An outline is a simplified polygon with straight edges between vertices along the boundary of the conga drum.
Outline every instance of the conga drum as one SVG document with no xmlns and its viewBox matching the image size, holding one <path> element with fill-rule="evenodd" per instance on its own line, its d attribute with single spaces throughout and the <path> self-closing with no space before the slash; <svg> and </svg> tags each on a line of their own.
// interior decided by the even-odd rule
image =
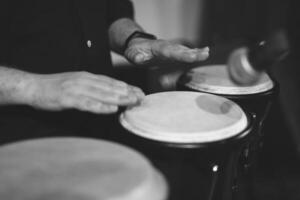
<svg viewBox="0 0 300 200">
<path fill-rule="evenodd" d="M 269 111 L 273 100 L 278 93 L 279 88 L 277 83 L 266 73 L 263 73 L 260 79 L 254 84 L 250 86 L 241 86 L 232 81 L 229 75 L 228 70 L 226 65 L 210 65 L 206 66 L 202 66 L 191 69 L 181 76 L 177 84 L 177 89 L 187 91 L 195 91 L 213 94 L 225 97 L 237 103 L 243 108 L 245 112 L 255 114 L 255 127 L 256 131 L 253 131 L 253 136 L 247 148 L 245 148 L 244 165 L 246 169 L 250 166 L 254 159 L 249 159 L 250 155 L 255 155 L 262 141 L 263 132 L 261 130 L 263 126 L 263 123 Z"/>
<path fill-rule="evenodd" d="M 0 199 L 7 200 L 115 200 L 165 200 L 167 196 L 167 185 L 161 173 L 155 169 L 143 155 L 132 149 L 116 143 L 101 140 L 97 140 L 78 138 L 49 138 L 24 141 L 7 145 L 0 148 Z"/>
<path fill-rule="evenodd" d="M 236 163 L 236 153 L 239 149 L 240 145 L 245 141 L 252 129 L 252 119 L 237 104 L 230 100 L 219 96 L 196 92 L 172 91 L 174 92 L 164 92 L 147 95 L 139 105 L 128 108 L 120 115 L 120 124 L 127 130 L 125 133 L 128 143 L 135 145 L 135 148 L 145 152 L 153 161 L 155 165 L 155 158 L 159 157 L 163 160 L 171 163 L 171 158 L 186 157 L 194 159 L 203 159 L 210 172 L 211 178 L 207 194 L 203 194 L 203 199 L 231 199 L 224 196 L 231 196 L 231 173 Z M 170 196 L 178 191 L 174 190 L 172 182 L 170 180 Z M 172 175 L 166 177 L 168 181 L 172 178 Z M 186 172 L 174 172 L 176 174 Z M 171 166 L 179 163 L 172 163 Z M 164 172 L 164 168 L 159 170 Z M 186 198 L 182 195 L 181 199 Z"/>
</svg>

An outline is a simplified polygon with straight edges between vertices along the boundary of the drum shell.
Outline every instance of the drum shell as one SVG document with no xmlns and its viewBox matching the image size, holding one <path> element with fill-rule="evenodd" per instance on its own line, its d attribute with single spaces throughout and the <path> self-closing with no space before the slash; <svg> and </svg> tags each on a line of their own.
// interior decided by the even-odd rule
<svg viewBox="0 0 300 200">
<path fill-rule="evenodd" d="M 222 153 L 227 153 L 226 149 L 231 152 L 231 148 L 236 148 L 236 146 L 240 146 L 247 141 L 249 136 L 254 130 L 254 122 L 255 116 L 251 114 L 246 113 L 248 124 L 246 128 L 235 136 L 227 139 L 213 142 L 199 143 L 176 143 L 160 141 L 148 139 L 135 134 L 130 131 L 126 129 L 119 123 L 116 131 L 111 135 L 110 139 L 118 141 L 125 144 L 133 147 L 149 155 L 154 154 L 152 155 L 159 154 L 156 156 L 162 156 L 161 152 L 168 152 L 168 154 L 175 154 L 176 156 L 179 154 L 184 154 L 193 152 L 200 153 L 209 153 L 209 155 L 216 155 L 210 157 L 218 157 Z"/>
<path fill-rule="evenodd" d="M 247 115 L 249 123 L 247 127 L 240 133 L 234 137 L 220 141 L 205 143 L 188 143 L 184 144 L 163 142 L 147 139 L 132 133 L 119 125 L 118 131 L 114 133 L 111 139 L 132 147 L 141 152 L 152 161 L 155 167 L 161 171 L 166 177 L 170 187 L 170 199 L 182 199 L 184 194 L 184 198 L 187 198 L 186 193 L 188 191 L 183 191 L 184 185 L 193 182 L 197 182 L 197 189 L 196 193 L 206 196 L 209 190 L 208 186 L 211 181 L 211 175 L 210 170 L 212 166 L 217 165 L 227 166 L 223 168 L 231 168 L 230 157 L 238 155 L 242 148 L 247 142 L 249 136 L 253 130 L 253 125 L 254 119 L 252 115 Z M 197 175 L 185 175 L 191 173 L 186 171 L 192 166 L 201 172 L 206 182 L 198 182 L 198 180 L 190 180 L 193 179 L 197 179 Z M 189 177 L 189 182 L 185 182 L 186 178 L 182 178 L 183 175 Z M 230 172 L 226 174 L 222 176 L 230 176 Z M 190 196 L 191 199 L 194 196 Z"/>
<path fill-rule="evenodd" d="M 247 142 L 249 136 L 254 129 L 252 123 L 240 134 L 235 137 L 220 141 L 207 143 L 187 143 L 183 144 L 162 142 L 148 139 L 134 134 L 127 130 L 121 127 L 117 134 L 113 134 L 110 139 L 132 147 L 136 149 L 144 154 L 148 157 L 153 158 L 169 159 L 181 157 L 188 157 L 195 158 L 195 153 L 199 157 L 207 162 L 214 163 L 216 159 L 223 158 L 227 154 L 237 148 L 241 146 Z"/>
</svg>

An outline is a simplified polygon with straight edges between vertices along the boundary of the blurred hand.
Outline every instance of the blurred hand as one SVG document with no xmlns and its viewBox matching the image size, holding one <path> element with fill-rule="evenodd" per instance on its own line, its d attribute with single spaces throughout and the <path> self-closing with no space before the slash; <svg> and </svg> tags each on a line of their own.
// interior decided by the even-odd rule
<svg viewBox="0 0 300 200">
<path fill-rule="evenodd" d="M 136 104 L 143 98 L 144 94 L 140 89 L 109 77 L 101 75 L 97 75 L 86 72 L 68 72 L 64 73 L 47 75 L 36 75 L 32 82 L 31 92 L 29 104 L 34 107 L 37 108 L 55 111 L 72 108 L 93 113 L 113 113 L 117 111 L 119 106 L 126 106 Z"/>
<path fill-rule="evenodd" d="M 135 64 L 140 65 L 152 63 L 169 62 L 189 63 L 193 63 L 205 60 L 209 57 L 209 48 L 207 47 L 200 49 L 191 49 L 185 46 L 171 42 L 163 40 L 153 40 L 141 38 L 133 38 L 129 43 L 127 48 L 124 53 L 125 57 L 131 62 Z"/>
</svg>

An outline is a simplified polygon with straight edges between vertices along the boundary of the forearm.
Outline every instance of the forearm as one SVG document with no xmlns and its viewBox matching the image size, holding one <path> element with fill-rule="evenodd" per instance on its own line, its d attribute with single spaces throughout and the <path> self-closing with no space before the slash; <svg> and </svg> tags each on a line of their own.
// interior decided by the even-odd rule
<svg viewBox="0 0 300 200">
<path fill-rule="evenodd" d="M 34 79 L 34 75 L 20 70 L 0 66 L 0 105 L 19 104 L 28 104 L 29 98 L 31 94 L 31 86 Z"/>
<path fill-rule="evenodd" d="M 109 28 L 109 40 L 111 49 L 116 52 L 122 54 L 123 52 L 125 43 L 127 38 L 135 31 L 143 31 L 143 30 L 137 23 L 132 20 L 128 18 L 124 18 L 120 19 L 111 24 L 111 25 Z"/>
</svg>

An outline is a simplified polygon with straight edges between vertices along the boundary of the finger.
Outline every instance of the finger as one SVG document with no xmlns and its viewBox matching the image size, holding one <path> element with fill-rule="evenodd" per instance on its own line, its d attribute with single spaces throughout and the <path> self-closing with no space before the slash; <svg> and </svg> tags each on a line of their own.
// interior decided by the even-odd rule
<svg viewBox="0 0 300 200">
<path fill-rule="evenodd" d="M 114 113 L 118 111 L 118 106 L 114 105 L 106 104 L 99 101 L 95 99 L 83 96 L 77 98 L 72 102 L 71 107 L 82 111 L 90 112 L 98 114 L 107 114 Z"/>
<path fill-rule="evenodd" d="M 136 96 L 138 101 L 140 102 L 145 96 L 144 92 L 139 88 L 134 86 L 129 86 L 131 94 L 132 93 Z"/>
<path fill-rule="evenodd" d="M 139 65 L 140 64 L 145 64 L 150 61 L 153 57 L 153 55 L 150 47 L 146 48 L 144 47 L 142 48 L 136 47 L 134 48 L 129 48 L 126 52 L 126 57 L 132 62 Z"/>
<path fill-rule="evenodd" d="M 118 80 L 107 76 L 101 75 L 95 75 L 95 78 L 97 78 L 97 80 L 100 80 L 108 83 L 115 86 L 116 87 L 125 88 L 129 85 L 123 81 Z"/>
<path fill-rule="evenodd" d="M 112 81 L 116 86 L 123 87 L 127 87 L 128 84 L 124 82 L 110 77 L 103 75 L 90 73 L 86 73 L 86 77 L 84 78 L 88 79 L 95 80 L 103 82 L 111 83 Z"/>
<path fill-rule="evenodd" d="M 95 98 L 98 98 L 93 95 L 105 95 L 104 98 L 111 96 L 112 99 L 107 99 L 108 103 L 112 103 L 120 105 L 126 105 L 136 103 L 136 101 L 140 101 L 145 95 L 141 89 L 137 87 L 129 85 L 124 82 L 119 81 L 112 79 L 113 78 L 108 79 L 105 77 L 103 77 L 107 79 L 103 82 L 102 83 L 103 79 L 99 80 L 93 80 L 98 82 L 97 83 L 93 82 L 86 82 L 85 88 L 82 89 L 83 91 L 88 92 Z"/>
<path fill-rule="evenodd" d="M 185 62 L 190 63 L 195 62 L 202 61 L 208 58 L 209 54 L 209 48 L 207 47 L 200 49 L 191 49 L 182 45 L 177 44 L 167 43 L 163 41 L 161 41 L 159 45 L 154 45 L 154 49 L 153 51 L 157 56 L 158 58 L 162 60 L 166 60 L 178 62 Z"/>
<path fill-rule="evenodd" d="M 187 55 L 187 59 L 186 61 L 194 62 L 206 60 L 209 56 L 209 47 L 204 47 L 206 48 L 200 48 L 202 49 L 197 48 L 193 49 L 185 50 L 185 52 Z"/>
<path fill-rule="evenodd" d="M 83 96 L 92 98 L 104 103 L 116 105 L 133 105 L 137 103 L 145 94 L 138 88 L 131 86 L 124 82 L 108 77 L 100 75 L 95 75 L 87 73 L 84 73 L 84 76 L 80 76 L 80 77 L 77 81 L 73 81 L 71 85 L 69 84 L 70 88 L 69 88 L 67 93 L 68 97 L 76 99 L 79 96 Z"/>
<path fill-rule="evenodd" d="M 101 90 L 109 92 L 113 91 L 115 93 L 121 95 L 127 96 L 129 93 L 129 85 L 126 83 L 112 78 L 100 75 L 95 75 L 97 76 L 89 77 L 91 78 L 86 80 L 82 83 L 87 87 L 95 87 Z"/>
<path fill-rule="evenodd" d="M 120 106 L 135 105 L 138 101 L 138 97 L 132 92 L 128 92 L 128 94 L 124 95 L 120 94 L 113 90 L 104 90 L 101 88 L 89 85 L 90 86 L 85 86 L 79 87 L 74 96 L 72 97 L 75 98 L 81 95 L 87 97 L 92 98 L 98 101 L 108 104 Z"/>
<path fill-rule="evenodd" d="M 168 59 L 174 61 L 191 63 L 194 62 L 202 61 L 208 58 L 209 54 L 209 50 L 208 48 L 200 49 L 190 49 L 183 47 L 180 46 L 178 47 L 167 46 L 165 51 Z"/>
<path fill-rule="evenodd" d="M 135 64 L 144 64 L 148 62 L 152 59 L 153 59 L 153 54 L 149 52 L 141 51 L 142 52 L 138 52 L 133 56 L 133 60 Z"/>
</svg>

